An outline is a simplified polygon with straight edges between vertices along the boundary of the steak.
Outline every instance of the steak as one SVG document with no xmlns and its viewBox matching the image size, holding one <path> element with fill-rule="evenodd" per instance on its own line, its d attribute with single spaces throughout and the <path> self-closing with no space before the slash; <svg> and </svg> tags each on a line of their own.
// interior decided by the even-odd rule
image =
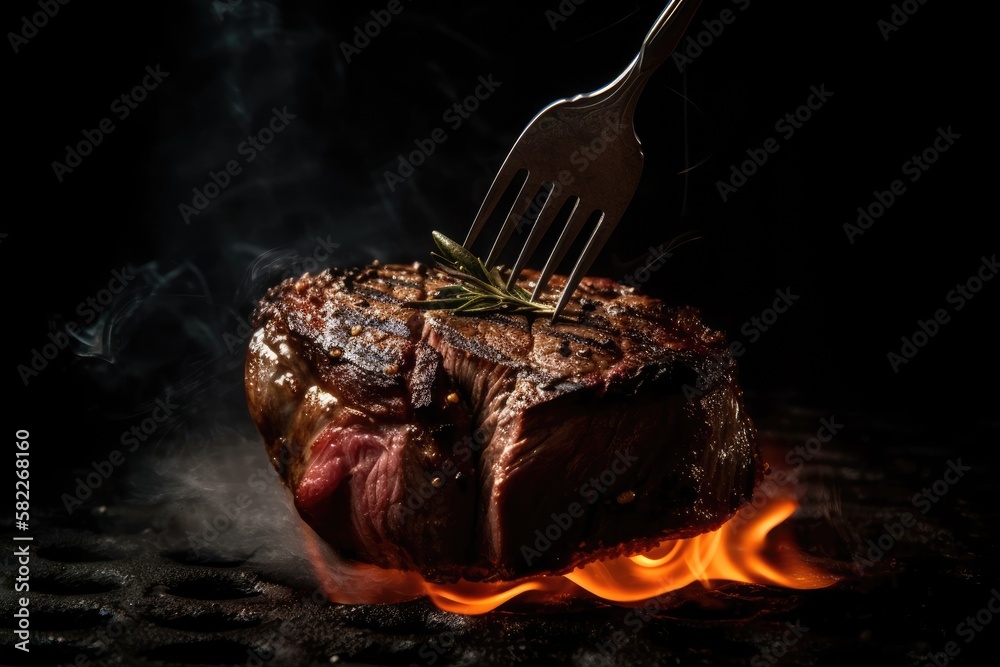
<svg viewBox="0 0 1000 667">
<path fill-rule="evenodd" d="M 589 561 L 648 550 L 664 540 L 693 536 L 719 527 L 749 500 L 764 471 L 725 336 L 706 328 L 693 308 L 674 308 L 605 278 L 584 278 L 560 319 L 502 314 L 471 316 L 408 307 L 405 302 L 425 299 L 455 281 L 442 272 L 422 265 L 375 265 L 288 280 L 270 290 L 258 306 L 245 367 L 249 409 L 274 464 L 304 520 L 344 557 L 386 568 L 416 571 L 435 582 L 512 580 L 529 575 L 564 573 Z M 566 279 L 556 276 L 541 300 L 553 300 Z M 519 282 L 530 289 L 538 273 L 527 271 Z"/>
</svg>

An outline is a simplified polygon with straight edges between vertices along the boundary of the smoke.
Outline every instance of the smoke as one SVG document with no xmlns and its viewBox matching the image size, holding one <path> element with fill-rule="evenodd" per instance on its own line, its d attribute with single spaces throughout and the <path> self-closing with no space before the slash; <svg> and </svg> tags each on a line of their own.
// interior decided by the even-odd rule
<svg viewBox="0 0 1000 667">
<path fill-rule="evenodd" d="M 257 255 L 290 243 L 331 236 L 341 246 L 340 262 L 413 261 L 415 248 L 431 249 L 429 229 L 455 226 L 454 186 L 458 178 L 468 185 L 468 152 L 453 157 L 442 150 L 397 193 L 388 193 L 382 173 L 394 165 L 398 154 L 412 150 L 412 141 L 440 123 L 440 114 L 468 92 L 465 74 L 451 73 L 425 49 L 446 40 L 451 60 L 458 51 L 476 53 L 479 47 L 448 28 L 432 14 L 408 5 L 393 36 L 406 42 L 374 45 L 348 65 L 340 45 L 352 39 L 357 23 L 371 16 L 352 6 L 314 7 L 300 3 L 247 1 L 193 4 L 189 47 L 178 53 L 171 85 L 162 98 L 161 139 L 155 149 L 149 178 L 159 202 L 155 241 L 159 254 L 200 264 L 213 285 L 232 278 L 247 266 L 232 266 L 247 245 L 258 250 Z M 465 132 L 488 136 L 492 128 L 476 117 Z M 402 58 L 418 35 L 425 58 Z M 474 212 L 468 203 L 462 202 L 466 217 Z"/>
<path fill-rule="evenodd" d="M 302 526 L 289 494 L 279 480 L 259 439 L 225 426 L 219 426 L 201 435 L 178 434 L 167 437 L 158 450 L 143 458 L 130 477 L 127 504 L 146 508 L 155 519 L 155 541 L 162 552 L 181 555 L 186 562 L 245 564 L 291 584 L 306 587 L 313 583 L 303 547 Z"/>
</svg>

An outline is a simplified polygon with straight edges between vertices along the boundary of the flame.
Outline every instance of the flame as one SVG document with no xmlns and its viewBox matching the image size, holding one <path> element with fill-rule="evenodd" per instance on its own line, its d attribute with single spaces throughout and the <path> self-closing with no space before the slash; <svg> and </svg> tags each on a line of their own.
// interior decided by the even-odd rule
<svg viewBox="0 0 1000 667">
<path fill-rule="evenodd" d="M 768 537 L 772 530 L 793 514 L 798 502 L 789 498 L 773 498 L 758 512 L 748 519 L 738 515 L 717 530 L 686 539 L 665 541 L 649 552 L 590 563 L 567 574 L 538 576 L 513 582 L 481 583 L 462 581 L 451 584 L 428 583 L 419 574 L 333 560 L 312 531 L 306 530 L 307 549 L 323 591 L 331 601 L 352 604 L 397 602 L 426 596 L 438 607 L 446 611 L 470 615 L 486 613 L 519 596 L 540 594 L 543 599 L 583 596 L 587 593 L 605 600 L 625 604 L 640 602 L 698 582 L 709 589 L 714 581 L 732 581 L 797 589 L 814 589 L 832 585 L 838 578 L 813 566 L 789 543 Z"/>
</svg>

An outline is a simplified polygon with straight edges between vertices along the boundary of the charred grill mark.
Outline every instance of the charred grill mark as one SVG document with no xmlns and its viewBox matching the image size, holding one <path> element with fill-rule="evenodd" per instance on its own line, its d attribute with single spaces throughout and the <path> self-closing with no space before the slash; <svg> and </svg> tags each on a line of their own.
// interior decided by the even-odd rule
<svg viewBox="0 0 1000 667">
<path fill-rule="evenodd" d="M 402 303 L 405 299 L 397 297 L 390 293 L 365 285 L 356 285 L 351 291 L 355 294 L 361 295 L 366 299 L 380 303 L 398 305 Z M 420 286 L 413 286 L 414 290 Z"/>
<path fill-rule="evenodd" d="M 446 342 L 454 348 L 462 350 L 470 356 L 476 356 L 499 364 L 518 366 L 518 362 L 513 358 L 490 346 L 484 344 L 476 340 L 465 337 L 462 333 L 443 323 L 440 326 L 442 334 Z"/>
<path fill-rule="evenodd" d="M 391 287 L 403 287 L 411 289 L 417 289 L 422 290 L 423 286 L 422 282 L 416 282 L 399 278 L 393 278 L 379 277 L 379 281 Z"/>
<path fill-rule="evenodd" d="M 614 354 L 620 354 L 621 350 L 617 342 L 608 336 L 596 337 L 587 336 L 576 332 L 561 330 L 556 328 L 552 328 L 544 332 L 547 335 L 560 339 L 567 344 L 573 343 L 581 347 L 601 349 Z M 610 333 L 610 326 L 607 330 L 601 331 L 601 333 Z"/>
</svg>

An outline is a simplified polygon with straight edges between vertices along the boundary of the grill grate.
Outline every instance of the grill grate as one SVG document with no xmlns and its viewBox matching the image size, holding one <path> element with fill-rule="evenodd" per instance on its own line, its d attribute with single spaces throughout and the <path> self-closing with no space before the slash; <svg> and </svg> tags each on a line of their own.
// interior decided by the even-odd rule
<svg viewBox="0 0 1000 667">
<path fill-rule="evenodd" d="M 997 484 L 991 470 L 977 467 L 925 515 L 913 511 L 912 494 L 937 479 L 956 450 L 930 446 L 915 447 L 910 435 L 866 429 L 864 439 L 839 438 L 823 448 L 803 471 L 805 495 L 801 509 L 791 521 L 799 541 L 814 556 L 848 561 L 881 533 L 881 525 L 910 510 L 919 520 L 863 578 L 851 578 L 827 590 L 799 592 L 726 583 L 709 592 L 694 586 L 672 597 L 670 605 L 646 617 L 633 610 L 587 600 L 529 611 L 500 611 L 473 618 L 442 612 L 423 600 L 393 605 L 351 606 L 326 603 L 318 592 L 274 576 L 242 559 L 209 558 L 188 549 L 163 549 L 146 509 L 111 504 L 81 525 L 52 512 L 36 535 L 32 558 L 31 625 L 33 631 L 30 655 L 13 649 L 13 619 L 6 615 L 0 663 L 12 665 L 503 665 L 507 664 L 644 665 L 693 664 L 732 665 L 839 665 L 862 654 L 894 664 L 924 665 L 927 653 L 941 651 L 960 620 L 984 606 L 998 581 L 996 565 L 988 555 L 996 545 L 992 530 Z M 805 441 L 821 416 L 795 412 L 773 422 L 767 438 L 782 452 Z M 987 627 L 973 643 L 963 644 L 959 661 L 974 665 L 973 654 L 988 649 L 999 629 Z M 13 595 L 13 571 L 8 560 L 1 587 L 5 600 Z M 789 644 L 789 624 L 809 629 Z"/>
</svg>

